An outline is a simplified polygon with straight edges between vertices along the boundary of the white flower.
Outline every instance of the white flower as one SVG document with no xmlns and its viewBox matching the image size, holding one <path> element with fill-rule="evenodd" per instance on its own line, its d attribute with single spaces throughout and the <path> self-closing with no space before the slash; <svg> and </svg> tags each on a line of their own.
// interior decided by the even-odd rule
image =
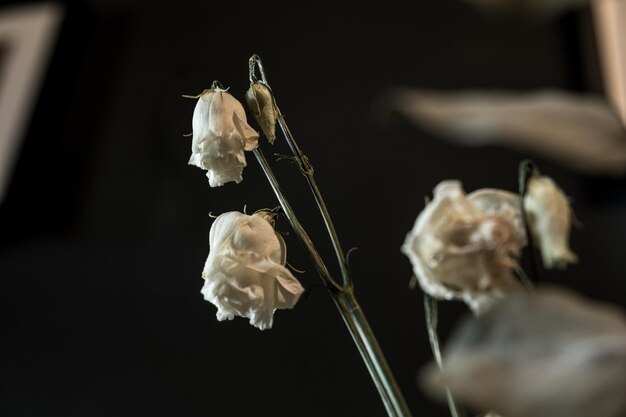
<svg viewBox="0 0 626 417">
<path fill-rule="evenodd" d="M 252 325 L 262 330 L 272 328 L 273 314 L 276 309 L 290 309 L 295 305 L 303 291 L 303 287 L 285 266 L 286 260 L 286 247 L 282 238 L 274 229 L 263 214 L 248 215 L 237 212 L 228 212 L 219 216 L 214 222 L 210 231 L 210 252 L 202 274 L 205 282 L 202 292 L 206 300 L 214 304 L 218 310 L 216 315 L 218 320 L 231 320 L 236 316 L 247 317 Z"/>
<path fill-rule="evenodd" d="M 577 262 L 577 256 L 571 252 L 568 242 L 572 216 L 570 205 L 565 195 L 551 178 L 543 176 L 531 177 L 528 183 L 528 190 L 524 200 L 524 205 L 527 215 L 531 232 L 540 249 L 544 266 L 548 268 L 564 268 L 567 264 Z"/>
<path fill-rule="evenodd" d="M 459 400 L 478 410 L 493 410 L 507 417 L 620 417 L 626 416 L 626 316 L 623 310 L 583 298 L 570 292 L 553 288 L 540 288 L 530 293 L 523 292 L 511 296 L 479 318 L 465 320 L 450 336 L 443 356 L 444 368 L 441 372 L 433 362 L 423 374 L 424 387 L 442 398 L 447 386 Z"/>
<path fill-rule="evenodd" d="M 192 153 L 189 164 L 194 165 L 207 170 L 207 175 L 211 187 L 220 186 L 230 181 L 241 182 L 243 169 L 246 165 L 244 150 L 249 151 L 257 148 L 259 135 L 247 123 L 245 112 L 240 102 L 225 90 L 217 88 L 206 90 L 200 95 L 193 114 L 192 125 L 193 130 Z"/>
<path fill-rule="evenodd" d="M 428 204 L 418 217 L 413 228 L 407 236 L 401 251 L 408 256 L 413 266 L 413 270 L 423 290 L 430 295 L 438 299 L 463 299 L 476 314 L 480 314 L 507 291 L 519 286 L 511 271 L 516 265 L 516 259 L 525 241 L 524 233 L 515 217 L 516 212 L 503 204 L 499 207 L 484 207 L 479 203 L 475 203 L 466 196 L 459 181 L 444 181 L 435 188 L 433 201 Z M 480 195 L 476 200 L 481 200 Z"/>
</svg>

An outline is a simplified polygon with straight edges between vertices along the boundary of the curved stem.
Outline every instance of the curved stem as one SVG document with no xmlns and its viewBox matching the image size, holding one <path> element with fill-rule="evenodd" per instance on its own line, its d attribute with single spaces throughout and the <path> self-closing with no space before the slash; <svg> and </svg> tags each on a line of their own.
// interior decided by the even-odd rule
<svg viewBox="0 0 626 417">
<path fill-rule="evenodd" d="M 352 281 L 345 254 L 340 244 L 339 238 L 326 205 L 320 191 L 314 178 L 314 170 L 312 165 L 295 140 L 276 102 L 275 96 L 268 83 L 262 62 L 259 56 L 255 54 L 249 60 L 249 77 L 251 82 L 261 82 L 267 86 L 272 93 L 273 104 L 276 110 L 278 123 L 289 147 L 302 173 L 306 178 L 308 184 L 324 222 L 325 226 L 330 237 L 337 260 L 339 265 L 342 278 L 343 286 L 347 288 L 352 286 Z M 259 81 L 256 75 L 257 67 L 261 77 Z"/>
<path fill-rule="evenodd" d="M 381 349 L 353 292 L 352 287 L 342 287 L 333 279 L 308 235 L 298 220 L 291 206 L 282 191 L 277 179 L 260 149 L 255 149 L 253 152 L 269 182 L 285 214 L 312 261 L 320 276 L 330 289 L 330 293 L 363 359 L 382 400 L 389 417 L 411 417 L 411 414 L 392 374 Z"/>
<path fill-rule="evenodd" d="M 531 178 L 539 174 L 536 165 L 531 160 L 527 159 L 521 162 L 519 166 L 519 184 L 520 208 L 528 243 L 528 250 L 530 254 L 530 261 L 532 276 L 531 278 L 536 281 L 540 281 L 539 263 L 537 259 L 536 248 L 534 237 L 530 228 L 524 202 L 528 189 L 528 183 Z"/>
<path fill-rule="evenodd" d="M 424 293 L 424 305 L 428 335 L 431 348 L 436 363 L 439 369 L 443 371 L 443 363 L 437 331 L 438 317 L 438 305 L 437 300 Z M 464 415 L 460 409 L 447 385 L 446 387 L 446 395 L 448 406 L 452 417 L 460 417 Z"/>
<path fill-rule="evenodd" d="M 333 279 L 310 238 L 297 218 L 292 208 L 281 189 L 277 179 L 262 152 L 257 147 L 253 152 L 272 188 L 287 218 L 307 252 L 320 276 L 326 284 L 338 290 L 342 290 L 342 287 Z"/>
</svg>

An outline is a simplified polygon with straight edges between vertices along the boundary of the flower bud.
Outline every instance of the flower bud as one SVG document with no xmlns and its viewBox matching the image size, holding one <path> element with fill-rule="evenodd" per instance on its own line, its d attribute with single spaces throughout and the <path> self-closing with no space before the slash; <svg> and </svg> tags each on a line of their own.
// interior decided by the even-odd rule
<svg viewBox="0 0 626 417">
<path fill-rule="evenodd" d="M 257 82 L 252 82 L 246 94 L 246 102 L 250 111 L 253 115 L 270 143 L 273 144 L 275 140 L 275 125 L 277 116 L 278 116 L 272 93 L 268 86 L 263 83 Z"/>
<path fill-rule="evenodd" d="M 524 199 L 524 205 L 532 235 L 540 250 L 544 266 L 548 268 L 565 268 L 568 264 L 577 262 L 577 256 L 569 249 L 569 235 L 572 217 L 572 212 L 567 197 L 551 178 L 544 176 L 535 176 L 530 179 L 527 186 L 528 191 Z"/>
</svg>

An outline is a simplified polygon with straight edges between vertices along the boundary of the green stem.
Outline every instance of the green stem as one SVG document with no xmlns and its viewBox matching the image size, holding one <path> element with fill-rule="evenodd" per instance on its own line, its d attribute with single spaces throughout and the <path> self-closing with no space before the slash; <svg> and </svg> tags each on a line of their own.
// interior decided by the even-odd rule
<svg viewBox="0 0 626 417">
<path fill-rule="evenodd" d="M 411 414 L 392 374 L 384 356 L 360 306 L 354 295 L 352 287 L 339 286 L 333 279 L 308 235 L 298 220 L 286 197 L 282 191 L 277 179 L 263 154 L 259 149 L 255 149 L 253 152 L 270 184 L 287 218 L 311 259 L 320 276 L 330 289 L 330 293 L 363 359 L 382 400 L 389 417 L 411 417 Z"/>
<path fill-rule="evenodd" d="M 533 234 L 529 225 L 529 221 L 525 207 L 524 201 L 528 190 L 528 181 L 534 176 L 539 175 L 538 169 L 532 161 L 528 159 L 521 161 L 519 168 L 519 173 L 518 178 L 519 184 L 520 206 L 521 213 L 528 244 L 528 249 L 531 269 L 532 277 L 536 282 L 540 281 L 540 275 L 539 262 L 537 258 L 536 247 Z"/>
<path fill-rule="evenodd" d="M 387 412 L 390 417 L 410 417 L 411 413 L 404 399 L 375 336 L 351 288 L 341 292 L 333 294 L 333 298 L 352 336 L 382 399 Z"/>
<path fill-rule="evenodd" d="M 253 152 L 272 188 L 282 208 L 285 215 L 290 223 L 301 243 L 306 250 L 319 275 L 326 284 L 336 290 L 342 290 L 342 288 L 332 277 L 310 238 L 301 224 L 282 190 L 279 183 L 263 153 L 257 147 Z"/>
<path fill-rule="evenodd" d="M 432 352 L 438 367 L 443 371 L 443 363 L 437 331 L 438 317 L 438 305 L 437 300 L 424 293 L 424 305 L 427 329 Z M 452 417 L 460 417 L 464 415 L 461 411 L 448 387 L 446 385 L 446 396 L 450 412 Z"/>
<path fill-rule="evenodd" d="M 351 274 L 350 276 L 347 260 L 344 252 L 341 247 L 338 235 L 335 228 L 331 217 L 314 177 L 314 170 L 312 165 L 295 140 L 276 102 L 275 96 L 267 81 L 262 62 L 259 56 L 255 54 L 249 59 L 249 73 L 251 82 L 261 82 L 266 85 L 271 92 L 277 115 L 277 121 L 282 131 L 288 145 L 302 173 L 306 179 L 331 240 L 333 247 L 340 269 L 344 287 L 348 287 L 352 285 Z M 261 77 L 260 80 L 256 77 L 256 70 L 257 66 Z"/>
</svg>

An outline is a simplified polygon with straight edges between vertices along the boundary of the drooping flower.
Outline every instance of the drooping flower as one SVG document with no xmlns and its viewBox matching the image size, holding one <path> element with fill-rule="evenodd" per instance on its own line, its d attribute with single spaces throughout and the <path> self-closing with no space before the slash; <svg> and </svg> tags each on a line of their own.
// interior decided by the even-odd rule
<svg viewBox="0 0 626 417">
<path fill-rule="evenodd" d="M 568 264 L 577 262 L 577 256 L 569 249 L 569 236 L 572 218 L 572 214 L 569 202 L 564 193 L 551 178 L 543 176 L 534 176 L 529 180 L 527 193 L 524 199 L 524 205 L 527 215 L 531 232 L 540 249 L 544 266 L 548 268 L 556 267 L 562 269 Z"/>
<path fill-rule="evenodd" d="M 242 172 L 246 164 L 245 152 L 257 148 L 259 135 L 247 123 L 245 112 L 241 103 L 225 90 L 218 88 L 206 90 L 200 95 L 193 114 L 192 123 L 193 132 L 192 151 L 189 164 L 207 170 L 207 176 L 211 187 L 220 186 L 231 181 L 238 183 L 242 181 Z"/>
<path fill-rule="evenodd" d="M 217 319 L 221 321 L 239 316 L 249 318 L 250 324 L 262 330 L 272 327 L 274 310 L 293 308 L 303 291 L 303 287 L 285 266 L 286 260 L 286 246 L 281 236 L 275 231 L 270 223 L 272 216 L 262 212 L 249 215 L 238 212 L 228 212 L 219 216 L 214 222 L 210 231 L 210 251 L 202 275 L 205 281 L 202 291 L 205 299 L 217 307 Z"/>
<path fill-rule="evenodd" d="M 480 314 L 508 291 L 518 287 L 518 283 L 513 276 L 512 270 L 516 265 L 516 259 L 526 239 L 513 211 L 507 210 L 505 206 L 485 208 L 469 199 L 465 194 L 459 181 L 443 181 L 434 189 L 434 198 L 419 215 L 412 230 L 408 234 L 401 251 L 408 256 L 412 264 L 414 273 L 424 291 L 437 299 L 460 299 L 466 302 L 475 314 Z"/>
<path fill-rule="evenodd" d="M 589 300 L 565 290 L 539 287 L 536 291 L 512 295 L 479 318 L 467 318 L 452 334 L 443 353 L 444 370 L 440 371 L 434 363 L 424 369 L 422 380 L 427 391 L 443 398 L 447 386 L 459 400 L 478 410 L 493 410 L 507 417 L 621 417 L 626 415 L 626 318 L 624 311 L 615 307 Z"/>
</svg>

